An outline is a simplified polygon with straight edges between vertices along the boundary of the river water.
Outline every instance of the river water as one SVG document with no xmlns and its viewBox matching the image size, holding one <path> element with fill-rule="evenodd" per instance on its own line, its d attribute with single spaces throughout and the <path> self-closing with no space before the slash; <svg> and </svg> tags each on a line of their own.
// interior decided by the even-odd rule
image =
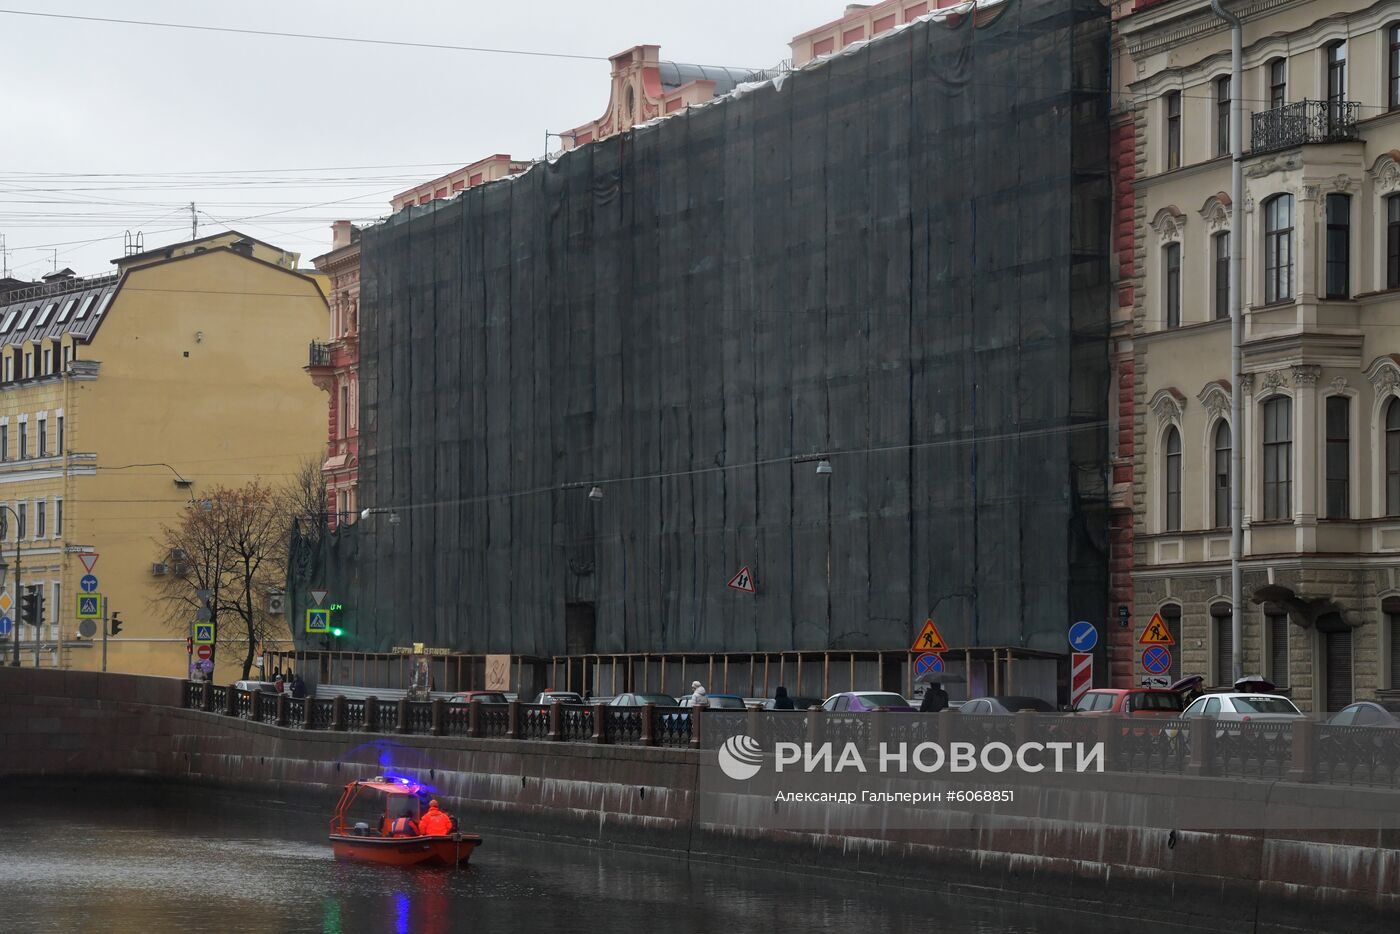
<svg viewBox="0 0 1400 934">
<path fill-rule="evenodd" d="M 1023 907 L 930 897 L 913 884 L 883 886 L 837 875 L 805 873 L 796 865 L 773 871 L 489 835 L 466 870 L 396 869 L 334 862 L 325 835 L 331 800 L 322 809 L 197 788 L 94 783 L 6 788 L 0 800 L 0 932 L 134 934 L 212 931 L 221 934 L 447 934 L 453 932 L 528 934 L 698 934 L 868 932 L 919 932 L 923 934 L 1067 934 L 1112 929 L 1114 922 Z"/>
</svg>

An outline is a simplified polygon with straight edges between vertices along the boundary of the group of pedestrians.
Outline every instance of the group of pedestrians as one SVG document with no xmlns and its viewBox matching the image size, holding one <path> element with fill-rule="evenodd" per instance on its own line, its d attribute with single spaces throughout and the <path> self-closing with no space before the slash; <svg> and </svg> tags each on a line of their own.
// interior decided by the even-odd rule
<svg viewBox="0 0 1400 934">
<path fill-rule="evenodd" d="M 289 678 L 285 678 L 281 671 L 276 670 L 273 681 L 277 693 L 287 692 L 295 700 L 307 697 L 307 687 L 304 680 L 299 673 L 291 673 Z"/>
</svg>

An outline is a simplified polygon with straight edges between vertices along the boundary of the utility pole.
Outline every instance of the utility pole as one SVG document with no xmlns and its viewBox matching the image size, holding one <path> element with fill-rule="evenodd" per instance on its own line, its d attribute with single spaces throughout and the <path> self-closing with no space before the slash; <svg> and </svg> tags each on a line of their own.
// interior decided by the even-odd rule
<svg viewBox="0 0 1400 934">
<path fill-rule="evenodd" d="M 101 670 L 106 673 L 108 665 L 108 645 L 109 629 L 108 608 L 105 595 L 102 600 L 102 617 L 101 621 L 102 629 L 102 657 Z"/>
<path fill-rule="evenodd" d="M 197 239 L 198 221 L 195 202 L 191 201 L 189 205 L 191 220 L 191 240 Z"/>
<path fill-rule="evenodd" d="M 0 278 L 8 278 L 9 274 L 8 269 L 8 253 L 4 234 L 0 234 Z"/>
</svg>

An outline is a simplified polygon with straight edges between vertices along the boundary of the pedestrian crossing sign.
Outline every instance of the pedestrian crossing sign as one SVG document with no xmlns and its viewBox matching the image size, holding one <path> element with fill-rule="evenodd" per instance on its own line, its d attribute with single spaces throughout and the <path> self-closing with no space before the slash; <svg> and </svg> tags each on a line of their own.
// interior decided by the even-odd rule
<svg viewBox="0 0 1400 934">
<path fill-rule="evenodd" d="M 192 627 L 193 631 L 192 640 L 195 645 L 213 645 L 215 640 L 215 628 L 213 624 L 209 622 L 195 622 Z"/>
<path fill-rule="evenodd" d="M 306 632 L 313 634 L 326 634 L 330 632 L 330 626 L 331 612 L 329 608 L 306 608 Z"/>
<path fill-rule="evenodd" d="M 78 594 L 77 601 L 77 610 L 76 615 L 78 619 L 101 619 L 101 595 L 94 593 Z"/>
</svg>

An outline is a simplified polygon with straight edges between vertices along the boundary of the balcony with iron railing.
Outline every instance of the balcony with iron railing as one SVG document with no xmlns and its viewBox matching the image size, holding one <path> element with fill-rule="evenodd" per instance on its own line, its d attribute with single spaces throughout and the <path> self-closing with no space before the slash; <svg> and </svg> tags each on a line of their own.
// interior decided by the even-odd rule
<svg viewBox="0 0 1400 934">
<path fill-rule="evenodd" d="M 329 343 L 320 341 L 311 341 L 309 349 L 309 367 L 325 367 L 331 365 L 331 347 Z"/>
<path fill-rule="evenodd" d="M 1359 139 L 1358 123 L 1360 115 L 1360 104 L 1356 102 L 1302 100 L 1252 115 L 1251 153 L 1255 155 L 1298 147 L 1303 145 L 1347 142 Z"/>
</svg>

